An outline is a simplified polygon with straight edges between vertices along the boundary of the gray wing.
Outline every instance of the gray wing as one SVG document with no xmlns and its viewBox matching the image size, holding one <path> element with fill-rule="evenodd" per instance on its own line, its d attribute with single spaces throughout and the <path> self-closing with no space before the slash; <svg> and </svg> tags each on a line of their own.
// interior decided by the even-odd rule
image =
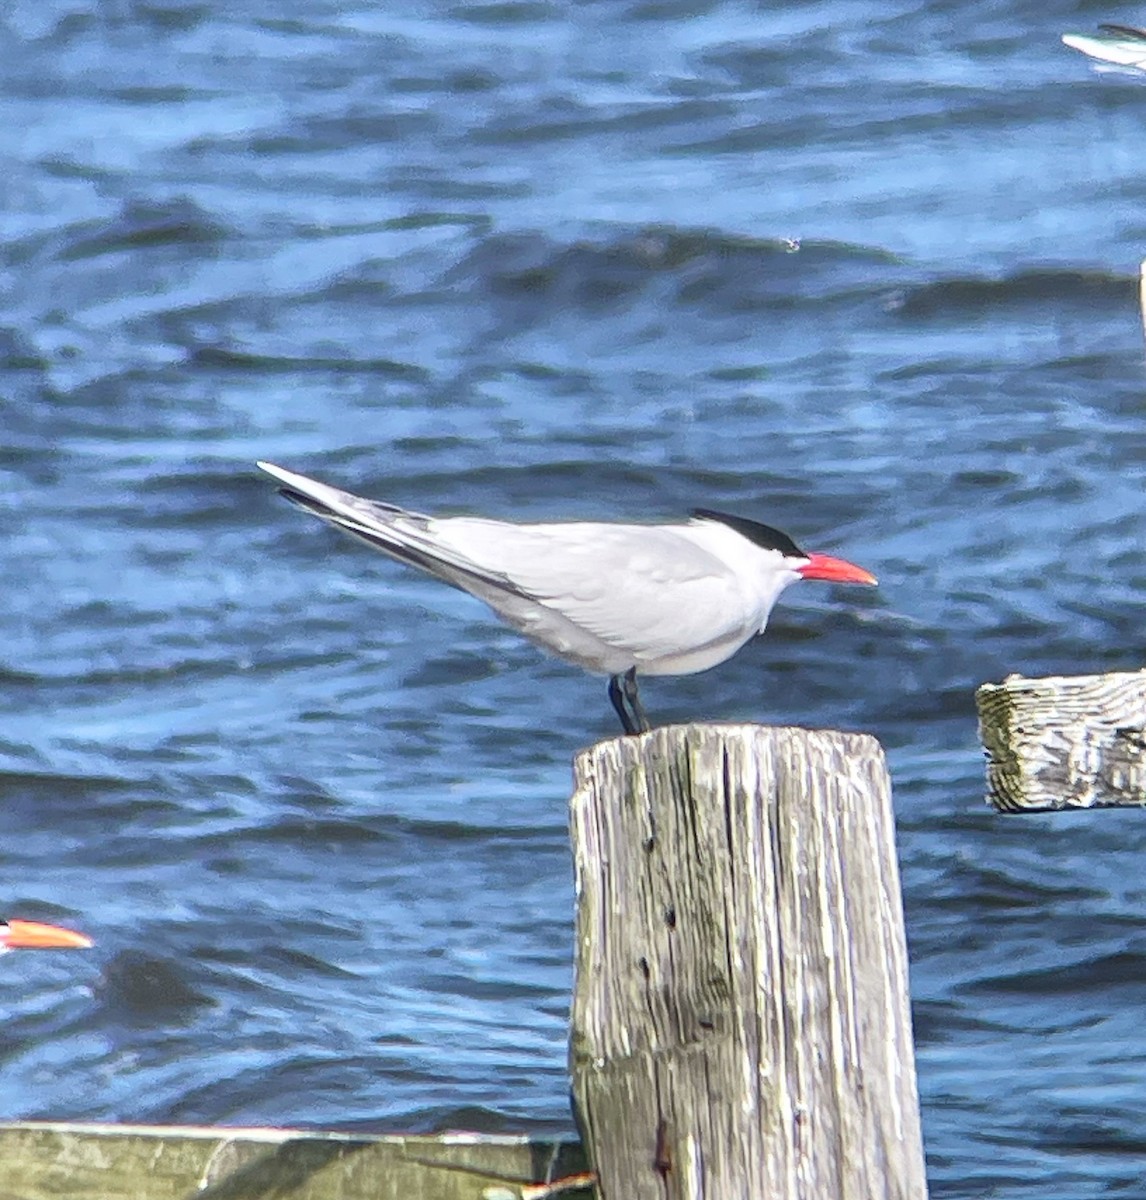
<svg viewBox="0 0 1146 1200">
<path fill-rule="evenodd" d="M 258 462 L 258 466 L 280 481 L 279 493 L 291 502 L 351 536 L 398 560 L 415 566 L 463 590 L 473 590 L 475 584 L 511 589 L 511 581 L 503 574 L 485 569 L 440 542 L 429 530 L 436 522 L 428 516 L 396 506 L 364 498 L 267 462 Z"/>
<path fill-rule="evenodd" d="M 1130 26 L 1106 24 L 1099 26 L 1099 35 L 1064 34 L 1060 37 L 1063 43 L 1099 61 L 1135 70 L 1146 70 L 1146 31 Z"/>
<path fill-rule="evenodd" d="M 527 596 L 607 644 L 632 655 L 637 662 L 670 657 L 685 648 L 745 641 L 757 619 L 755 600 L 726 565 L 669 526 L 618 525 L 599 523 L 516 525 L 465 518 L 431 520 L 430 529 L 437 541 L 472 563 L 479 563 L 486 576 L 507 578 L 516 594 Z"/>
</svg>

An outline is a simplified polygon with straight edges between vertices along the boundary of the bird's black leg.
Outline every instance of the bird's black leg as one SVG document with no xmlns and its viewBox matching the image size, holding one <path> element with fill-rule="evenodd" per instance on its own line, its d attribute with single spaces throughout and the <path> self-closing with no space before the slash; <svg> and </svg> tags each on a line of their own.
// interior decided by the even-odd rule
<svg viewBox="0 0 1146 1200">
<path fill-rule="evenodd" d="M 621 721 L 625 735 L 630 735 L 638 732 L 625 706 L 625 700 L 626 692 L 622 685 L 622 676 L 616 675 L 610 677 L 608 688 L 609 698 Z"/>
<path fill-rule="evenodd" d="M 627 671 L 623 677 L 622 689 L 624 697 L 628 700 L 633 715 L 635 719 L 635 729 L 630 732 L 647 732 L 651 728 L 639 695 L 635 666 Z"/>
</svg>

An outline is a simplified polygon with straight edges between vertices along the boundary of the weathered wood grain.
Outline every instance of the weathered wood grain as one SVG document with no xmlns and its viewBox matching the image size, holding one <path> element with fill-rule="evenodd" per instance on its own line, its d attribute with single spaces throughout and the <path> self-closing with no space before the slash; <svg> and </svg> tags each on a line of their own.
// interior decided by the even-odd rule
<svg viewBox="0 0 1146 1200">
<path fill-rule="evenodd" d="M 574 1096 L 587 1150 L 605 1200 L 903 1200 L 926 1196 L 908 993 L 907 961 L 888 775 L 879 743 L 868 736 L 781 728 L 694 725 L 601 743 L 577 757 L 572 822 L 578 914 L 571 1057 Z"/>
<path fill-rule="evenodd" d="M 459 1134 L 428 1136 L 372 1136 L 262 1129 L 20 1123 L 0 1125 L 0 1200 L 222 1200 L 520 1200 L 545 1194 L 529 1183 L 585 1169 L 579 1146 L 514 1137 Z M 571 1199 L 590 1193 L 561 1193 Z"/>
<path fill-rule="evenodd" d="M 1011 812 L 1108 806 L 1140 806 L 1146 803 L 1146 671 L 1087 676 L 1032 678 L 1012 675 L 999 684 L 983 684 L 976 693 L 980 735 L 987 757 L 988 801 L 999 810 Z"/>
</svg>

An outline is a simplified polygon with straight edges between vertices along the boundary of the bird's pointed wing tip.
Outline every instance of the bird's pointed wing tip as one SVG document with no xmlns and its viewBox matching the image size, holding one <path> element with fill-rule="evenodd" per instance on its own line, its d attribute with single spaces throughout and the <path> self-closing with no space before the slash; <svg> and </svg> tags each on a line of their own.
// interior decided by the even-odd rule
<svg viewBox="0 0 1146 1200">
<path fill-rule="evenodd" d="M 1141 70 L 1146 56 L 1146 39 L 1142 31 L 1120 26 L 1100 26 L 1101 35 L 1060 34 L 1062 43 L 1102 63 Z"/>
<path fill-rule="evenodd" d="M 299 481 L 306 478 L 287 469 L 265 460 L 256 460 L 256 466 L 282 483 L 297 486 Z"/>
</svg>

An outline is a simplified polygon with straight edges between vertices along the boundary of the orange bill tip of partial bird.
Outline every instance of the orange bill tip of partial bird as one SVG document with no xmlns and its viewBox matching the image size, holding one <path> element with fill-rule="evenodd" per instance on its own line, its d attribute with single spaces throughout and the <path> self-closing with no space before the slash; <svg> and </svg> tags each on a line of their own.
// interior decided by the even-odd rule
<svg viewBox="0 0 1146 1200">
<path fill-rule="evenodd" d="M 39 922 L 11 919 L 0 931 L 0 944 L 6 949 L 63 949 L 90 948 L 93 944 L 92 939 L 79 932 L 59 926 Z"/>
<path fill-rule="evenodd" d="M 810 553 L 806 564 L 798 569 L 800 575 L 805 579 L 872 586 L 877 585 L 878 580 L 872 573 L 861 567 L 842 559 L 827 555 Z"/>
</svg>

